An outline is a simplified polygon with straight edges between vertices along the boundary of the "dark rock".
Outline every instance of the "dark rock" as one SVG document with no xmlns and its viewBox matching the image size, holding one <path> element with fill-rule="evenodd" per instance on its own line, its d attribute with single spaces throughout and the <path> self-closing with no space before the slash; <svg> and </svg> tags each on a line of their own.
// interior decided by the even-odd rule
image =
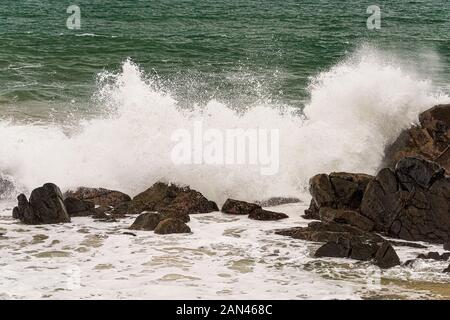
<svg viewBox="0 0 450 320">
<path fill-rule="evenodd" d="M 376 253 L 380 246 L 375 242 L 364 242 L 357 239 L 340 238 L 336 241 L 328 242 L 319 248 L 315 253 L 315 257 L 334 257 L 349 258 L 357 260 L 368 261 L 373 259 Z"/>
<path fill-rule="evenodd" d="M 128 235 L 136 237 L 137 235 L 135 233 L 129 232 L 123 232 L 124 235 Z"/>
<path fill-rule="evenodd" d="M 319 208 L 318 208 L 314 199 L 311 199 L 310 205 L 309 208 L 304 211 L 304 215 L 301 216 L 305 219 L 309 219 L 320 220 Z"/>
<path fill-rule="evenodd" d="M 172 207 L 168 207 L 165 209 L 160 210 L 160 212 L 162 219 L 174 218 L 179 219 L 186 223 L 190 221 L 190 217 L 189 214 L 184 211 L 176 209 Z"/>
<path fill-rule="evenodd" d="M 159 223 L 162 219 L 161 215 L 159 213 L 151 212 L 146 212 L 139 215 L 129 229 L 134 230 L 139 230 L 152 231 L 157 227 Z"/>
<path fill-rule="evenodd" d="M 182 233 L 191 233 L 190 227 L 186 225 L 182 220 L 174 218 L 170 218 L 164 220 L 160 222 L 159 223 L 153 231 L 157 234 L 163 234 Z"/>
<path fill-rule="evenodd" d="M 375 264 L 381 268 L 385 269 L 400 265 L 400 260 L 397 254 L 392 246 L 386 241 L 380 246 L 375 255 Z"/>
<path fill-rule="evenodd" d="M 445 273 L 450 273 L 450 265 L 445 269 L 442 271 Z"/>
<path fill-rule="evenodd" d="M 370 241 L 375 242 L 384 242 L 383 238 L 373 233 L 363 231 L 355 227 L 349 225 L 333 223 L 315 222 L 310 222 L 307 227 L 299 227 L 277 230 L 274 232 L 279 235 L 288 236 L 297 239 L 318 242 L 336 242 L 340 239 L 347 239 L 351 240 L 354 239 L 359 240 L 362 242 Z"/>
<path fill-rule="evenodd" d="M 253 210 L 249 215 L 249 218 L 255 220 L 271 221 L 283 219 L 290 217 L 284 213 L 274 212 L 262 209 L 255 209 L 257 210 Z"/>
<path fill-rule="evenodd" d="M 89 216 L 94 214 L 95 205 L 91 202 L 77 199 L 78 198 L 67 197 L 69 198 L 64 199 L 64 203 L 66 207 L 67 212 L 71 217 L 76 216 Z"/>
<path fill-rule="evenodd" d="M 450 252 L 446 253 L 440 254 L 437 252 L 430 252 L 426 254 L 419 254 L 417 257 L 417 259 L 421 259 L 443 261 L 447 261 L 450 257 Z"/>
<path fill-rule="evenodd" d="M 383 166 L 393 169 L 398 161 L 403 158 L 413 156 L 436 162 L 440 164 L 450 175 L 450 105 L 438 105 L 420 114 L 419 118 L 420 124 L 403 131 L 396 140 L 389 146 L 385 149 L 385 157 L 383 162 Z"/>
<path fill-rule="evenodd" d="M 447 241 L 450 234 L 450 178 L 444 175 L 442 168 L 436 164 L 420 158 L 404 158 L 397 163 L 395 170 L 386 168 L 381 170 L 376 177 L 368 185 L 363 198 L 360 211 L 365 216 L 375 222 L 375 230 L 385 233 L 389 236 L 410 241 L 425 241 L 439 243 Z"/>
<path fill-rule="evenodd" d="M 103 206 L 110 206 L 115 207 L 120 205 L 125 202 L 132 200 L 128 195 L 119 191 L 105 189 L 103 188 L 95 188 L 81 187 L 73 191 L 68 191 L 64 194 L 65 198 L 69 197 L 92 202 L 96 205 Z"/>
<path fill-rule="evenodd" d="M 372 231 L 374 228 L 374 222 L 362 215 L 356 211 L 351 210 L 335 209 L 326 207 L 322 207 L 319 211 L 319 216 L 321 221 L 326 222 L 332 222 L 352 225 L 364 231 Z"/>
<path fill-rule="evenodd" d="M 60 189 L 55 184 L 47 183 L 41 187 L 34 189 L 31 194 L 29 202 L 26 197 L 26 196 L 22 194 L 18 196 L 18 206 L 13 209 L 13 217 L 20 220 L 26 224 L 42 224 L 65 223 L 70 222 L 70 218 L 65 207 Z"/>
<path fill-rule="evenodd" d="M 273 197 L 262 201 L 256 202 L 254 202 L 262 207 L 269 207 L 276 206 L 293 203 L 297 203 L 301 202 L 300 199 L 292 197 Z"/>
<path fill-rule="evenodd" d="M 346 239 L 338 238 L 336 242 L 332 241 L 328 242 L 323 245 L 315 252 L 314 257 L 334 257 L 347 258 L 350 256 L 351 248 L 350 240 Z"/>
<path fill-rule="evenodd" d="M 447 243 L 444 243 L 443 249 L 449 251 L 450 251 L 450 242 L 445 242 Z"/>
<path fill-rule="evenodd" d="M 172 184 L 169 185 L 161 182 L 157 182 L 150 188 L 134 197 L 129 205 L 128 214 L 138 214 L 144 211 L 156 211 L 160 212 L 165 211 L 178 212 L 183 215 L 214 212 L 219 210 L 217 206 L 214 202 L 207 199 L 199 192 L 188 187 L 182 187 Z"/>
<path fill-rule="evenodd" d="M 231 199 L 227 199 L 225 203 L 223 205 L 221 211 L 228 214 L 241 215 L 247 215 L 251 214 L 254 210 L 262 210 L 261 206 L 253 203 Z"/>
<path fill-rule="evenodd" d="M 318 174 L 310 179 L 310 192 L 312 196 L 312 200 L 309 208 L 305 212 L 304 218 L 311 219 L 319 219 L 319 210 L 323 207 L 327 207 L 336 209 L 353 210 L 357 210 L 359 209 L 364 192 L 368 184 L 373 178 L 372 176 L 364 174 L 357 174 L 338 172 L 339 173 L 323 174 Z"/>
</svg>

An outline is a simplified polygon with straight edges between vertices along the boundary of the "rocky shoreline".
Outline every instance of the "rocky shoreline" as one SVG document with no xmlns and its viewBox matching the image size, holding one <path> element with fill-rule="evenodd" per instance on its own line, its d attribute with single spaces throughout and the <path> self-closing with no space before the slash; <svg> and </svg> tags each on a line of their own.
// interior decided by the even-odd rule
<svg viewBox="0 0 450 320">
<path fill-rule="evenodd" d="M 371 261 L 381 268 L 389 268 L 402 264 L 392 245 L 417 245 L 407 241 L 420 241 L 443 244 L 444 250 L 450 250 L 450 125 L 450 105 L 438 105 L 419 115 L 420 124 L 402 132 L 398 139 L 387 148 L 383 167 L 375 176 L 359 173 L 347 173 L 343 172 L 315 175 L 310 181 L 311 205 L 304 213 L 305 218 L 315 220 L 306 227 L 296 227 L 273 231 L 278 235 L 324 244 L 313 253 L 314 257 L 335 257 L 366 261 Z M 146 190 L 132 198 L 122 192 L 100 188 L 81 187 L 63 194 L 55 184 L 48 183 L 32 191 L 29 200 L 23 193 L 18 196 L 18 204 L 13 210 L 13 217 L 23 223 L 32 225 L 62 223 L 70 223 L 72 217 L 89 216 L 99 222 L 110 222 L 129 216 L 137 216 L 129 230 L 152 231 L 157 234 L 187 233 L 196 232 L 188 226 L 190 215 L 219 211 L 216 203 L 204 197 L 201 193 L 186 186 L 157 182 Z M 259 204 L 229 198 L 219 210 L 229 215 L 245 215 L 254 220 L 270 221 L 288 218 L 287 214 L 266 210 Z M 419 255 L 417 259 L 449 260 L 450 253 L 439 254 L 434 251 L 424 255 Z M 280 201 L 295 201 L 295 199 L 275 199 L 265 203 L 276 203 Z M 400 239 L 406 241 L 389 241 L 386 237 Z M 406 265 L 414 262 L 410 260 L 402 262 Z M 442 271 L 450 272 L 450 266 Z"/>
</svg>

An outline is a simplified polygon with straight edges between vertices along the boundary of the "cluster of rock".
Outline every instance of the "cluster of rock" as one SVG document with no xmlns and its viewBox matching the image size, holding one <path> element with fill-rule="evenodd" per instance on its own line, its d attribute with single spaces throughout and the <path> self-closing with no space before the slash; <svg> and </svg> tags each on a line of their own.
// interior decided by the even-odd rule
<svg viewBox="0 0 450 320">
<path fill-rule="evenodd" d="M 284 219 L 289 216 L 283 213 L 275 212 L 263 209 L 259 204 L 242 201 L 231 199 L 227 199 L 223 205 L 221 210 L 223 213 L 237 215 L 248 215 L 249 218 L 255 220 L 270 221 Z"/>
<path fill-rule="evenodd" d="M 310 241 L 326 242 L 317 252 L 315 256 L 347 257 L 359 260 L 374 260 L 379 266 L 392 266 L 400 263 L 393 248 L 374 232 L 391 237 L 411 241 L 424 241 L 434 243 L 445 243 L 450 240 L 450 177 L 445 175 L 445 171 L 439 164 L 417 157 L 407 157 L 399 160 L 394 169 L 384 168 L 374 177 L 369 175 L 344 173 L 319 174 L 310 179 L 310 191 L 313 198 L 303 217 L 322 221 L 310 223 L 307 228 L 296 228 L 276 231 L 279 234 Z M 381 255 L 379 250 L 387 253 Z"/>
<path fill-rule="evenodd" d="M 359 173 L 338 172 L 329 174 L 318 174 L 310 179 L 310 192 L 312 196 L 310 207 L 305 211 L 304 218 L 319 220 L 312 222 L 306 227 L 298 227 L 276 231 L 277 234 L 304 240 L 324 243 L 315 253 L 315 257 L 340 257 L 373 262 L 382 268 L 389 268 L 401 263 L 392 245 L 421 246 L 407 242 L 386 241 L 381 235 L 411 241 L 424 241 L 434 243 L 444 243 L 444 250 L 450 250 L 450 177 L 446 174 L 450 173 L 450 105 L 439 105 L 419 115 L 420 124 L 402 132 L 398 139 L 386 149 L 385 166 L 375 176 Z M 29 201 L 24 194 L 18 195 L 18 206 L 13 209 L 13 217 L 27 224 L 66 223 L 74 216 L 90 216 L 101 221 L 113 221 L 128 215 L 139 215 L 129 229 L 151 231 L 158 234 L 181 233 L 190 233 L 189 223 L 191 214 L 207 213 L 219 211 L 219 207 L 196 190 L 171 184 L 159 182 L 132 198 L 122 192 L 98 188 L 82 188 L 62 194 L 56 185 L 49 183 L 32 191 Z M 247 215 L 250 219 L 271 221 L 289 218 L 286 214 L 263 209 L 261 205 L 268 206 L 299 201 L 298 199 L 278 197 L 259 203 L 250 203 L 228 198 L 221 208 L 222 213 L 237 215 Z M 447 260 L 450 254 L 440 255 L 432 252 L 417 259 Z"/>
<path fill-rule="evenodd" d="M 393 169 L 396 163 L 403 158 L 410 156 L 418 156 L 425 159 L 436 162 L 444 168 L 449 175 L 450 173 L 450 105 L 437 105 L 419 115 L 419 125 L 411 127 L 410 129 L 404 130 L 394 142 L 385 149 L 385 158 L 382 167 L 388 167 Z"/>
</svg>

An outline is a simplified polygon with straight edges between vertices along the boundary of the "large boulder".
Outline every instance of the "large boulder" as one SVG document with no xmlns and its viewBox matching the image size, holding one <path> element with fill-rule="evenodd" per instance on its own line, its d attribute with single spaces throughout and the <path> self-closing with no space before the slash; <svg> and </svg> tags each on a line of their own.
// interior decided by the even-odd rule
<svg viewBox="0 0 450 320">
<path fill-rule="evenodd" d="M 20 220 L 26 224 L 44 224 L 65 223 L 70 222 L 70 217 L 66 209 L 60 189 L 55 184 L 47 183 L 42 186 L 33 190 L 28 201 L 24 194 L 18 195 L 18 206 L 13 209 L 13 217 Z"/>
<path fill-rule="evenodd" d="M 182 233 L 191 233 L 191 230 L 182 220 L 174 218 L 171 218 L 160 221 L 154 230 L 155 234 L 163 234 Z"/>
<path fill-rule="evenodd" d="M 394 249 L 390 244 L 389 242 L 385 241 L 379 248 L 376 253 L 375 256 L 375 264 L 381 268 L 385 269 L 400 265 L 400 260 L 397 254 Z"/>
<path fill-rule="evenodd" d="M 358 210 L 359 209 L 364 192 L 368 184 L 374 177 L 366 174 L 359 174 L 339 172 L 328 174 L 318 174 L 310 179 L 310 192 L 312 196 L 310 207 L 305 212 L 304 217 L 308 219 L 320 219 L 320 215 L 319 212 L 321 208 L 326 207 L 335 209 L 354 210 Z"/>
<path fill-rule="evenodd" d="M 316 221 L 309 223 L 307 227 L 295 227 L 286 229 L 276 230 L 275 233 L 279 235 L 288 236 L 297 239 L 318 242 L 337 242 L 341 239 L 356 240 L 363 242 L 371 241 L 372 242 L 383 242 L 383 238 L 374 233 L 364 231 L 350 225 L 334 223 L 327 223 Z"/>
<path fill-rule="evenodd" d="M 409 129 L 403 131 L 395 141 L 385 149 L 385 157 L 383 163 L 383 167 L 388 167 L 393 169 L 398 161 L 405 157 L 416 156 L 439 163 L 446 171 L 450 175 L 450 104 L 446 105 L 438 105 L 426 111 L 419 115 L 419 125 L 414 126 Z"/>
<path fill-rule="evenodd" d="M 73 191 L 67 191 L 64 195 L 65 198 L 73 198 L 85 201 L 90 201 L 96 205 L 103 206 L 109 206 L 116 207 L 122 204 L 131 200 L 131 198 L 123 192 L 101 188 L 96 188 L 80 187 Z"/>
<path fill-rule="evenodd" d="M 326 222 L 331 222 L 347 224 L 354 226 L 362 230 L 367 231 L 372 231 L 374 228 L 374 222 L 359 213 L 359 212 L 352 210 L 335 209 L 327 207 L 324 207 L 319 210 L 319 217 L 321 221 Z"/>
<path fill-rule="evenodd" d="M 161 215 L 159 213 L 153 212 L 146 212 L 139 215 L 129 229 L 134 230 L 138 230 L 153 231 L 158 225 L 162 219 Z"/>
<path fill-rule="evenodd" d="M 130 203 L 128 209 L 128 213 L 133 214 L 138 214 L 144 211 L 156 211 L 173 215 L 177 212 L 182 216 L 199 213 L 206 213 L 218 211 L 217 205 L 212 201 L 210 201 L 199 192 L 188 187 L 182 187 L 172 184 L 166 184 L 161 182 L 157 182 L 151 187 L 145 191 L 135 196 Z"/>
<path fill-rule="evenodd" d="M 357 260 L 367 261 L 373 259 L 375 255 L 379 248 L 379 244 L 377 242 L 369 241 L 362 241 L 358 239 L 338 238 L 337 241 L 332 241 L 328 242 L 323 245 L 315 252 L 314 257 L 332 257 L 349 258 Z"/>
<path fill-rule="evenodd" d="M 362 215 L 375 222 L 375 231 L 384 232 L 389 236 L 411 241 L 425 241 L 437 243 L 443 243 L 450 240 L 450 178 L 444 174 L 443 168 L 436 163 L 415 157 L 408 157 L 399 161 L 394 170 L 388 168 L 382 169 L 368 185 L 362 201 L 360 210 Z"/>
<path fill-rule="evenodd" d="M 92 202 L 88 201 L 80 200 L 76 198 L 69 197 L 65 199 L 64 198 L 64 202 L 67 212 L 71 217 L 76 216 L 90 216 L 95 214 L 95 204 Z"/>
<path fill-rule="evenodd" d="M 248 215 L 252 213 L 253 211 L 262 209 L 260 205 L 243 201 L 232 199 L 227 199 L 223 205 L 221 211 L 224 213 L 236 215 Z"/>
<path fill-rule="evenodd" d="M 232 199 L 227 199 L 223 205 L 221 210 L 223 213 L 237 215 L 248 215 L 249 218 L 254 220 L 269 221 L 279 220 L 284 219 L 290 217 L 283 213 L 270 211 L 263 209 L 259 204 L 253 203 Z"/>
<path fill-rule="evenodd" d="M 279 220 L 288 218 L 289 216 L 283 213 L 270 211 L 262 209 L 256 209 L 251 212 L 248 217 L 253 220 L 270 221 Z"/>
</svg>

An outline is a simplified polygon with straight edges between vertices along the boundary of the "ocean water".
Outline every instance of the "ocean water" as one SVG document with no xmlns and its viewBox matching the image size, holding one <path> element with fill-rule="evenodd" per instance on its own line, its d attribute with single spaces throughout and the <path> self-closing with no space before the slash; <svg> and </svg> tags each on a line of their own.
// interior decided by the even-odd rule
<svg viewBox="0 0 450 320">
<path fill-rule="evenodd" d="M 403 129 L 415 122 L 420 112 L 436 104 L 450 102 L 450 3 L 446 0 L 422 1 L 377 1 L 381 11 L 381 29 L 369 30 L 366 25 L 370 1 L 258 1 L 248 0 L 216 1 L 146 1 L 142 0 L 76 1 L 81 11 L 80 30 L 67 29 L 68 7 L 73 1 L 3 0 L 0 4 L 0 181 L 3 187 L 0 195 L 1 231 L 5 229 L 13 247 L 14 238 L 23 244 L 29 240 L 9 217 L 14 198 L 20 192 L 27 193 L 46 182 L 54 182 L 64 190 L 81 186 L 114 188 L 134 195 L 160 180 L 190 185 L 221 205 L 228 196 L 251 201 L 276 196 L 294 196 L 308 202 L 307 186 L 309 177 L 320 172 L 343 171 L 375 173 L 379 167 L 385 146 Z M 178 165 L 170 157 L 174 145 L 171 136 L 178 129 L 190 130 L 197 121 L 206 129 L 274 129 L 279 131 L 279 169 L 275 176 L 263 176 L 255 165 Z M 326 284 L 327 275 L 321 274 L 325 291 L 334 288 L 329 297 L 361 297 L 360 287 L 346 295 L 353 282 Z M 299 283 L 312 275 L 307 266 L 298 277 L 278 279 L 277 293 L 289 298 L 292 291 L 283 291 L 284 285 Z M 420 268 L 396 280 L 438 281 Z M 91 233 L 103 235 L 125 228 L 125 222 L 118 226 L 89 226 Z M 220 231 L 226 237 L 243 221 L 225 221 Z M 206 242 L 213 238 L 200 219 L 193 222 Z M 289 207 L 292 224 L 304 223 L 299 216 L 303 208 Z M 176 237 L 172 243 L 189 251 L 194 244 Z M 204 280 L 197 293 L 202 297 L 214 295 Z M 319 297 L 322 291 L 313 291 L 315 284 L 308 287 L 303 297 Z M 88 296 L 92 291 L 66 292 L 60 297 Z M 254 261 L 256 256 L 242 258 L 263 271 L 266 266 Z M 243 231 L 242 238 L 249 242 L 258 230 Z M 203 221 L 210 228 L 221 221 L 221 216 Z M 272 295 L 270 290 L 259 295 L 242 289 L 248 296 L 267 297 Z M 246 287 L 239 272 L 235 276 L 238 289 Z M 266 278 L 250 276 L 246 281 L 262 284 Z M 120 246 L 116 251 L 118 260 L 130 248 Z M 224 255 L 238 249 L 237 245 L 215 253 Z M 66 262 L 79 254 L 69 247 Z M 128 278 L 136 271 L 124 266 Z M 7 263 L 19 257 L 11 251 Z M 240 290 L 231 290 L 229 296 L 238 297 Z M 64 230 L 59 227 L 50 231 L 56 235 Z M 264 228 L 275 228 L 277 223 L 268 223 Z M 16 297 L 28 297 L 25 293 L 19 290 Z M 125 290 L 127 298 L 138 293 Z M 40 264 L 21 267 L 43 268 Z M 442 266 L 425 266 L 436 271 Z M 25 247 L 19 249 L 28 258 Z M 12 282 L 2 282 L 7 288 Z"/>
</svg>

